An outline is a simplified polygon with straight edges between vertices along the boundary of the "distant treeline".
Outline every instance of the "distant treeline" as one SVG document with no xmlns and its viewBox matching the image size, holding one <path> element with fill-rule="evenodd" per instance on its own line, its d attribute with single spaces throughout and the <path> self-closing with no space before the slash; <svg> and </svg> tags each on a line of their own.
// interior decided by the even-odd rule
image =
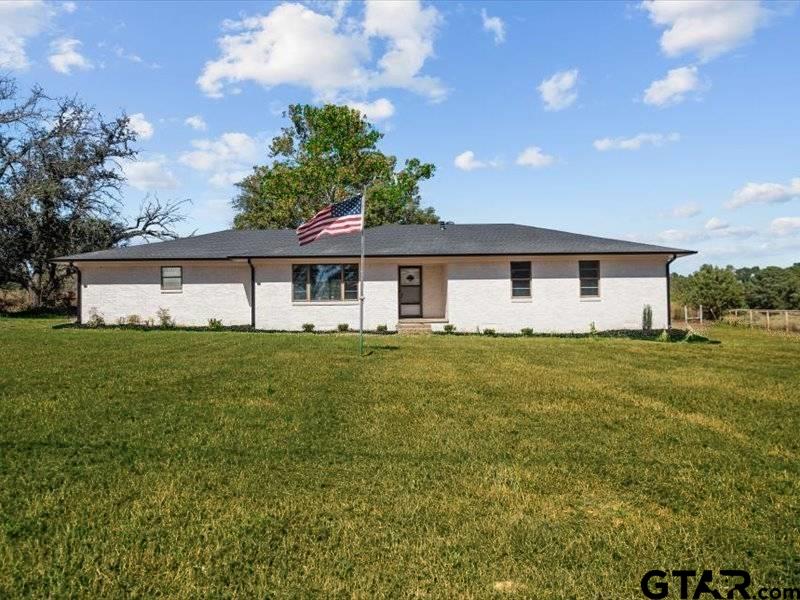
<svg viewBox="0 0 800 600">
<path fill-rule="evenodd" d="M 737 269 L 731 266 L 722 268 L 709 265 L 705 265 L 689 276 L 673 274 L 671 280 L 671 297 L 674 304 L 696 306 L 702 305 L 715 318 L 719 318 L 725 310 L 737 308 L 800 310 L 800 263 L 795 263 L 790 267 L 784 268 L 772 266 L 766 267 L 745 267 Z"/>
</svg>

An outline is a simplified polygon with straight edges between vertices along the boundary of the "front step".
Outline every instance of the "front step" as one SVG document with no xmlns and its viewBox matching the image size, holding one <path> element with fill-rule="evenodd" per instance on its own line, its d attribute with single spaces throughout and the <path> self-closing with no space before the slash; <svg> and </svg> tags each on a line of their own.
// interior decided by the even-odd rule
<svg viewBox="0 0 800 600">
<path fill-rule="evenodd" d="M 430 323 L 400 321 L 397 324 L 397 332 L 401 335 L 430 335 L 432 331 Z"/>
</svg>

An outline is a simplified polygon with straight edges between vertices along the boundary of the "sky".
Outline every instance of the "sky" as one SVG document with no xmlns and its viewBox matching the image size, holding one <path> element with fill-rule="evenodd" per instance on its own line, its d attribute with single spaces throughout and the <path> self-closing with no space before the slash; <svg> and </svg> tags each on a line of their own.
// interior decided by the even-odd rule
<svg viewBox="0 0 800 600">
<path fill-rule="evenodd" d="M 79 95 L 109 118 L 126 112 L 139 135 L 137 161 L 126 164 L 125 207 L 132 214 L 149 192 L 164 200 L 190 198 L 182 233 L 203 233 L 231 227 L 236 183 L 256 164 L 268 164 L 267 145 L 285 123 L 282 113 L 289 103 L 345 103 L 360 109 L 385 135 L 380 149 L 403 160 L 412 156 L 436 165 L 435 177 L 421 186 L 423 206 L 433 206 L 442 218 L 460 223 L 510 222 L 699 250 L 699 254 L 674 263 L 675 271 L 687 273 L 704 263 L 727 265 L 789 265 L 800 260 L 800 15 L 796 2 L 655 1 L 602 3 L 444 2 L 203 2 L 48 2 L 34 1 L 0 2 L 0 71 L 16 77 L 22 91 L 38 82 L 51 95 Z"/>
</svg>

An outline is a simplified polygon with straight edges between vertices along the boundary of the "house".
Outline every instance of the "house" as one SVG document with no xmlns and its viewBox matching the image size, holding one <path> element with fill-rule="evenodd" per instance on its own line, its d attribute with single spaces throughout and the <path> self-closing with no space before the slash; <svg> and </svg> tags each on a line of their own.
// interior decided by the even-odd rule
<svg viewBox="0 0 800 600">
<path fill-rule="evenodd" d="M 440 331 L 448 323 L 465 332 L 490 328 L 500 332 L 518 332 L 527 326 L 538 332 L 585 332 L 593 325 L 599 330 L 641 328 L 643 306 L 652 307 L 654 329 L 669 326 L 669 266 L 672 261 L 693 251 L 512 224 L 444 224 L 434 225 L 388 225 L 366 229 L 365 328 L 371 331 L 383 324 L 391 331 L 408 324 Z M 165 307 L 179 325 L 205 326 L 212 317 L 226 325 L 247 325 L 266 330 L 300 330 L 305 323 L 313 323 L 317 330 L 334 329 L 343 322 L 356 329 L 359 321 L 358 290 L 360 239 L 359 233 L 327 238 L 299 247 L 294 230 L 229 230 L 187 238 L 62 257 L 55 260 L 74 266 L 78 275 L 79 320 L 85 321 L 95 312 L 111 323 L 132 313 L 148 319 Z"/>
</svg>

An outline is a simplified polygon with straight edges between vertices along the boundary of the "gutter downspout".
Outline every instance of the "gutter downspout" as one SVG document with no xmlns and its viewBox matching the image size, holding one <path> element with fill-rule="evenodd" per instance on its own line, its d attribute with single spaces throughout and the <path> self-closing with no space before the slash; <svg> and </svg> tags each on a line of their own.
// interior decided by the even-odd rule
<svg viewBox="0 0 800 600">
<path fill-rule="evenodd" d="M 250 257 L 247 261 L 250 268 L 251 279 L 250 283 L 251 301 L 251 326 L 254 330 L 256 327 L 256 310 L 255 277 L 255 268 Z"/>
<path fill-rule="evenodd" d="M 77 307 L 77 317 L 76 324 L 81 325 L 82 323 L 82 274 L 79 268 L 74 266 L 74 264 L 71 260 L 69 263 L 69 267 L 76 272 Z"/>
<path fill-rule="evenodd" d="M 666 282 L 667 315 L 667 328 L 668 332 L 671 331 L 671 295 L 670 291 L 671 283 L 670 267 L 671 263 L 677 259 L 677 254 L 673 254 L 671 258 L 667 261 L 665 266 Z"/>
</svg>

